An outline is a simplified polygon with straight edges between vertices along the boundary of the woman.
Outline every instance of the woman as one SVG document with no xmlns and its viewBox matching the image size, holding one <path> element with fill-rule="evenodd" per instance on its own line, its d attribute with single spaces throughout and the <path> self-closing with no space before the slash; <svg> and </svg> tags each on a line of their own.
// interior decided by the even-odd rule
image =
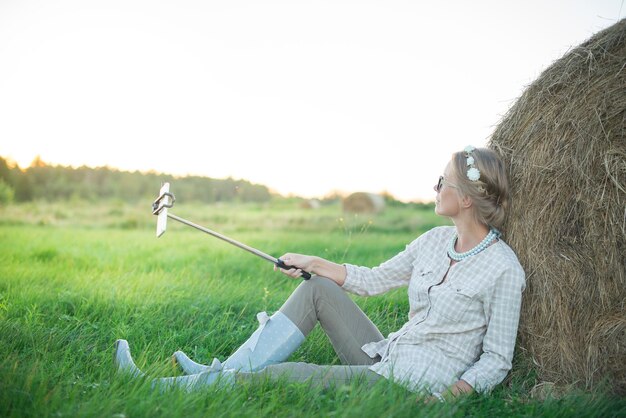
<svg viewBox="0 0 626 418">
<path fill-rule="evenodd" d="M 442 401 L 464 393 L 489 391 L 503 380 L 510 369 L 517 331 L 525 275 L 512 249 L 501 240 L 497 229 L 503 224 L 507 204 L 508 186 L 504 164 L 492 150 L 470 147 L 453 155 L 436 186 L 436 214 L 453 219 L 454 227 L 435 227 L 412 242 L 399 254 L 375 268 L 336 264 L 318 257 L 289 253 L 280 257 L 287 264 L 297 267 L 282 273 L 297 279 L 302 270 L 316 274 L 308 281 L 303 282 L 271 318 L 263 313 L 258 315 L 260 326 L 246 342 L 222 364 L 216 358 L 210 367 L 193 362 L 183 352 L 175 352 L 174 357 L 188 376 L 154 380 L 156 386 L 183 386 L 191 389 L 219 381 L 230 383 L 259 376 L 281 377 L 297 381 L 308 379 L 318 384 L 341 383 L 361 375 L 370 384 L 382 378 L 392 379 L 415 391 L 426 391 Z M 385 338 L 344 291 L 364 296 L 376 295 L 401 286 L 407 286 L 410 306 L 408 322 Z M 321 366 L 304 363 L 283 363 L 302 342 L 318 321 L 328 336 L 344 366 Z M 123 339 L 116 342 L 116 361 L 118 368 L 137 375 L 141 374 L 132 361 L 127 343 Z"/>
</svg>

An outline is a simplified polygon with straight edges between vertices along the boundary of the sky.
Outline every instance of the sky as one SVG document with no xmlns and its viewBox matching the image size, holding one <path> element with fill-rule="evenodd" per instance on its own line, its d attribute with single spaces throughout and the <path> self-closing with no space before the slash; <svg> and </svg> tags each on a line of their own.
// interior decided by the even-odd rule
<svg viewBox="0 0 626 418">
<path fill-rule="evenodd" d="M 266 185 L 277 193 L 319 198 L 332 192 L 387 192 L 404 201 L 434 200 L 433 186 L 452 154 L 468 145 L 483 146 L 507 110 L 540 73 L 569 50 L 625 16 L 624 0 L 375 1 L 153 0 L 0 0 L 0 154 L 26 168 L 37 155 L 50 164 L 99 166 L 219 178 L 232 177 Z"/>
</svg>

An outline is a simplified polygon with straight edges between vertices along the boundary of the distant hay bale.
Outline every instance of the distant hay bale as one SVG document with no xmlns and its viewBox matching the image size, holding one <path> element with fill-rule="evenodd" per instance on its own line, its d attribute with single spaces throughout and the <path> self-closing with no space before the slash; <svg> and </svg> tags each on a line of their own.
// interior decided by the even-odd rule
<svg viewBox="0 0 626 418">
<path fill-rule="evenodd" d="M 378 213 L 384 210 L 385 206 L 385 202 L 383 197 L 377 194 L 361 192 L 356 192 L 343 199 L 343 211 L 353 213 Z"/>
<path fill-rule="evenodd" d="M 301 202 L 299 206 L 303 209 L 318 209 L 322 206 L 320 200 L 316 199 L 306 199 Z"/>
<path fill-rule="evenodd" d="M 504 230 L 506 239 L 515 250 L 527 274 L 527 289 L 525 293 L 520 326 L 520 343 L 532 356 L 542 380 L 593 388 L 605 379 L 618 394 L 626 394 L 626 48 L 626 20 L 625 18 L 569 52 L 546 70 L 526 90 L 504 117 L 490 140 L 489 146 L 503 156 L 509 167 L 512 185 L 511 208 Z"/>
</svg>

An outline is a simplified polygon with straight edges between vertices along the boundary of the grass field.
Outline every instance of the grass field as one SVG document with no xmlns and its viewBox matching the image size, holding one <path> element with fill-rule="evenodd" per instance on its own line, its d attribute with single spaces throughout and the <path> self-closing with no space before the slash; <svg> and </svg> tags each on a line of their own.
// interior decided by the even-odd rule
<svg viewBox="0 0 626 418">
<path fill-rule="evenodd" d="M 169 357 L 180 348 L 198 361 L 209 362 L 214 356 L 223 360 L 256 329 L 255 313 L 262 311 L 275 312 L 299 282 L 272 271 L 271 264 L 190 228 L 171 222 L 164 238 L 154 238 L 154 220 L 147 207 L 129 206 L 114 202 L 99 204 L 77 202 L 61 204 L 33 203 L 0 208 L 0 351 L 0 416 L 91 416 L 114 417 L 157 416 L 242 416 L 246 417 L 327 416 L 367 417 L 372 416 L 626 416 L 626 401 L 605 394 L 572 392 L 562 398 L 532 399 L 528 392 L 537 383 L 532 369 L 518 356 L 513 374 L 489 396 L 473 396 L 452 404 L 417 404 L 416 395 L 385 381 L 368 390 L 357 382 L 350 386 L 321 390 L 298 384 L 264 382 L 243 385 L 234 390 L 210 388 L 194 394 L 152 392 L 147 382 L 116 377 L 112 365 L 113 342 L 118 338 L 128 339 L 138 365 L 153 378 L 178 374 Z M 174 213 L 221 232 L 276 256 L 288 251 L 315 254 L 336 261 L 372 266 L 390 258 L 425 230 L 448 221 L 414 207 L 394 207 L 377 216 L 345 216 L 336 204 L 315 210 L 300 209 L 295 202 L 254 205 L 227 204 L 204 206 L 179 204 Z M 385 335 L 403 325 L 409 307 L 404 288 L 377 298 L 354 298 Z M 318 327 L 290 360 L 326 364 L 338 364 L 330 343 Z"/>
</svg>

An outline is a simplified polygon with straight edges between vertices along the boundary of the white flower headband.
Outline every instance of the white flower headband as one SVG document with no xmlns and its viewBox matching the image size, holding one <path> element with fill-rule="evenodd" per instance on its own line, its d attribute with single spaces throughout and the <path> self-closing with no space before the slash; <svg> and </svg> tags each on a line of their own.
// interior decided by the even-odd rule
<svg viewBox="0 0 626 418">
<path fill-rule="evenodd" d="M 480 180 L 480 171 L 476 167 L 474 158 L 471 154 L 476 148 L 469 144 L 464 150 L 467 161 L 467 165 L 469 168 L 466 173 L 469 180 L 474 182 Z"/>
</svg>

